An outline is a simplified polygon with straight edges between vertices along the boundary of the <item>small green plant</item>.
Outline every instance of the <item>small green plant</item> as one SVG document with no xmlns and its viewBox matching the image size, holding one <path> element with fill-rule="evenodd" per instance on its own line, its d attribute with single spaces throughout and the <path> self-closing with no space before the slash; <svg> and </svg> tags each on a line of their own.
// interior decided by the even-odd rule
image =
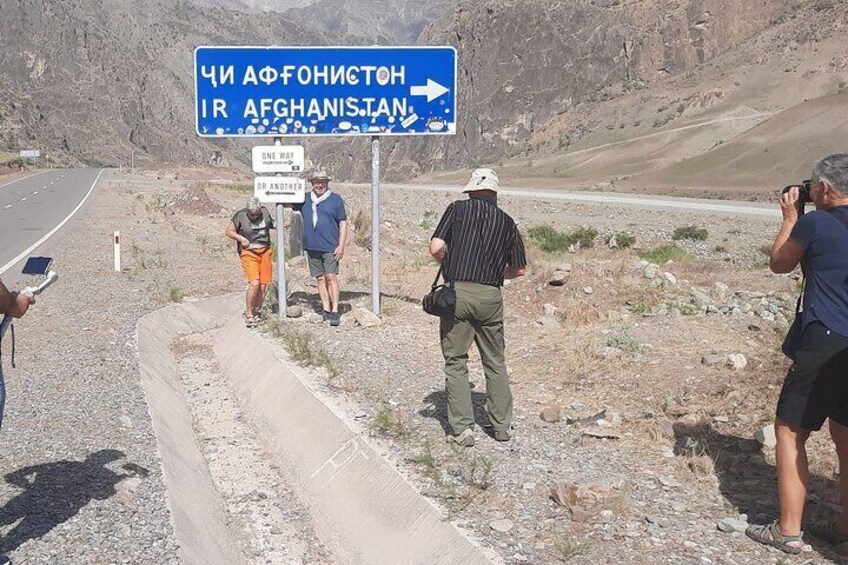
<svg viewBox="0 0 848 565">
<path fill-rule="evenodd" d="M 767 259 L 759 259 L 753 262 L 753 268 L 758 269 L 764 269 L 769 267 L 769 260 Z"/>
<path fill-rule="evenodd" d="M 581 227 L 576 229 L 569 233 L 562 232 L 549 225 L 532 226 L 528 231 L 528 237 L 539 244 L 542 249 L 547 252 L 562 252 L 566 251 L 573 245 L 577 244 L 582 248 L 591 248 L 594 244 L 594 240 L 598 234 L 596 229 L 589 227 Z"/>
<path fill-rule="evenodd" d="M 677 227 L 672 236 L 673 241 L 685 240 L 689 240 L 702 241 L 708 239 L 708 231 L 704 228 L 700 228 L 693 225 Z"/>
<path fill-rule="evenodd" d="M 174 302 L 180 302 L 186 295 L 184 291 L 181 287 L 177 286 L 173 286 L 169 288 L 168 297 L 169 301 Z"/>
<path fill-rule="evenodd" d="M 311 348 L 312 340 L 312 336 L 307 332 L 294 329 L 282 330 L 281 336 L 288 352 L 295 361 L 303 365 L 311 365 L 313 354 Z"/>
<path fill-rule="evenodd" d="M 635 338 L 626 334 L 613 334 L 607 337 L 606 344 L 609 347 L 614 347 L 624 351 L 641 352 L 644 346 Z"/>
<path fill-rule="evenodd" d="M 152 214 L 160 210 L 161 210 L 167 206 L 167 201 L 161 193 L 157 193 L 152 196 L 149 202 L 146 202 L 145 207 L 148 213 L 148 214 Z"/>
<path fill-rule="evenodd" d="M 554 543 L 554 547 L 559 557 L 563 561 L 568 561 L 575 557 L 584 553 L 589 549 L 590 545 L 588 542 L 577 541 L 570 539 L 566 540 L 559 540 Z"/>
<path fill-rule="evenodd" d="M 401 441 L 406 441 L 412 438 L 415 434 L 413 429 L 404 421 L 402 412 L 399 410 L 394 410 L 384 405 L 376 414 L 370 425 L 371 429 L 378 434 L 383 436 L 392 438 Z"/>
<path fill-rule="evenodd" d="M 430 210 L 424 212 L 423 218 L 419 225 L 422 229 L 427 230 L 432 229 L 435 224 L 435 221 L 437 217 L 437 212 Z"/>
<path fill-rule="evenodd" d="M 444 483 L 444 479 L 441 467 L 441 462 L 433 455 L 429 439 L 425 441 L 422 446 L 422 450 L 417 454 L 411 457 L 410 461 L 418 465 L 422 476 L 431 480 L 435 485 L 440 486 Z"/>
<path fill-rule="evenodd" d="M 528 231 L 528 235 L 530 239 L 538 243 L 542 249 L 547 252 L 560 252 L 567 251 L 570 246 L 573 243 L 567 234 L 555 229 L 553 226 L 547 225 L 533 226 Z"/>
<path fill-rule="evenodd" d="M 690 255 L 683 249 L 674 244 L 665 244 L 654 249 L 640 253 L 639 257 L 655 264 L 661 265 L 673 260 L 675 261 L 688 260 Z"/>
<path fill-rule="evenodd" d="M 329 380 L 333 380 L 341 374 L 340 368 L 327 350 L 320 344 L 314 341 L 311 334 L 307 331 L 303 331 L 288 327 L 276 317 L 270 317 L 266 325 L 271 334 L 281 339 L 286 349 L 293 360 L 303 366 L 310 366 L 325 369 Z"/>
<path fill-rule="evenodd" d="M 341 372 L 332 357 L 326 349 L 320 346 L 317 346 L 314 356 L 314 365 L 324 368 L 327 373 L 328 380 L 332 380 L 339 376 L 340 372 Z"/>
<path fill-rule="evenodd" d="M 624 249 L 629 248 L 635 243 L 636 239 L 633 235 L 626 232 L 619 232 L 606 239 L 607 246 L 614 237 L 618 248 Z"/>
<path fill-rule="evenodd" d="M 569 236 L 573 242 L 578 244 L 582 248 L 590 248 L 594 246 L 594 241 L 598 234 L 596 229 L 589 227 L 580 227 L 573 231 Z"/>
</svg>

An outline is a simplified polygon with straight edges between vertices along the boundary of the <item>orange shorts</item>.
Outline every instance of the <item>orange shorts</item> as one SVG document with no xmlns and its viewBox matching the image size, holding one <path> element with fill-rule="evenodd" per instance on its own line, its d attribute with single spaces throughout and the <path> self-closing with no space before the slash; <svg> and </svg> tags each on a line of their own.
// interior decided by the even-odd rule
<svg viewBox="0 0 848 565">
<path fill-rule="evenodd" d="M 242 250 L 240 254 L 240 262 L 248 282 L 258 279 L 262 285 L 269 285 L 272 281 L 272 251 L 270 247 L 263 250 Z"/>
</svg>

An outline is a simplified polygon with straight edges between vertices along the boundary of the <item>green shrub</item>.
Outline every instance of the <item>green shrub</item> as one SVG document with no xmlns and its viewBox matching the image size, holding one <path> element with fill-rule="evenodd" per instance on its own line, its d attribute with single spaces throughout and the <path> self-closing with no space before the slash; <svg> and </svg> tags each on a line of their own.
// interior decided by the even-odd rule
<svg viewBox="0 0 848 565">
<path fill-rule="evenodd" d="M 618 247 L 624 249 L 631 247 L 636 240 L 635 236 L 625 232 L 619 232 L 608 238 L 606 243 L 609 244 L 610 240 L 614 237 L 616 241 Z"/>
<path fill-rule="evenodd" d="M 700 228 L 691 224 L 690 226 L 685 226 L 679 227 L 673 232 L 672 239 L 676 241 L 684 239 L 700 241 L 706 240 L 708 237 L 708 231 L 704 228 Z"/>
<path fill-rule="evenodd" d="M 572 243 L 568 235 L 555 229 L 551 225 L 532 226 L 528 231 L 528 235 L 530 239 L 538 243 L 544 251 L 551 252 L 566 251 Z"/>
<path fill-rule="evenodd" d="M 528 237 L 539 244 L 542 250 L 549 252 L 563 252 L 568 250 L 571 245 L 578 244 L 584 248 L 591 248 L 594 244 L 594 240 L 598 233 L 595 229 L 588 227 L 580 227 L 570 233 L 562 232 L 549 225 L 543 225 L 531 227 L 528 231 Z"/>
<path fill-rule="evenodd" d="M 169 301 L 174 302 L 180 302 L 185 296 L 185 292 L 181 287 L 177 286 L 169 287 L 169 292 L 168 297 Z"/>
<path fill-rule="evenodd" d="M 619 335 L 615 334 L 608 336 L 606 343 L 607 347 L 613 347 L 624 351 L 639 352 L 643 351 L 643 345 L 635 338 L 626 334 Z"/>
<path fill-rule="evenodd" d="M 666 244 L 651 250 L 640 253 L 639 257 L 657 265 L 661 265 L 671 260 L 677 261 L 690 259 L 688 253 L 683 249 L 674 244 Z"/>
<path fill-rule="evenodd" d="M 581 248 L 591 248 L 594 244 L 594 240 L 598 234 L 597 230 L 590 227 L 580 227 L 572 232 L 569 236 L 573 241 L 579 244 Z"/>
</svg>

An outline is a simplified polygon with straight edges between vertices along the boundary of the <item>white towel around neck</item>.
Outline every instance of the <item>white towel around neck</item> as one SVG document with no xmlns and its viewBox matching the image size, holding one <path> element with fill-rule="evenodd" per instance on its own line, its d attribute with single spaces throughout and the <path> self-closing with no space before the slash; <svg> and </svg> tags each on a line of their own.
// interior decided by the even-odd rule
<svg viewBox="0 0 848 565">
<path fill-rule="evenodd" d="M 316 199 L 313 191 L 311 197 L 312 219 L 312 224 L 314 229 L 317 228 L 318 216 L 317 212 L 317 208 L 318 204 L 322 202 L 328 198 L 331 194 L 331 190 L 328 188 L 324 194 Z"/>
</svg>

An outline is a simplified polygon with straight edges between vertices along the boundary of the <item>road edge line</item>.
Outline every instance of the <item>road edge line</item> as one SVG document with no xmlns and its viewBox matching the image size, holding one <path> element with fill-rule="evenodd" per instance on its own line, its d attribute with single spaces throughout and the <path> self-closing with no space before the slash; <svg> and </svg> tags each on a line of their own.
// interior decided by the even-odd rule
<svg viewBox="0 0 848 565">
<path fill-rule="evenodd" d="M 74 216 L 90 197 L 100 178 L 106 169 L 101 169 L 94 181 L 89 190 L 81 201 L 71 212 L 67 217 L 35 243 L 13 259 L 0 268 L 0 275 L 4 274 L 5 272 L 44 243 L 60 229 Z"/>
</svg>

